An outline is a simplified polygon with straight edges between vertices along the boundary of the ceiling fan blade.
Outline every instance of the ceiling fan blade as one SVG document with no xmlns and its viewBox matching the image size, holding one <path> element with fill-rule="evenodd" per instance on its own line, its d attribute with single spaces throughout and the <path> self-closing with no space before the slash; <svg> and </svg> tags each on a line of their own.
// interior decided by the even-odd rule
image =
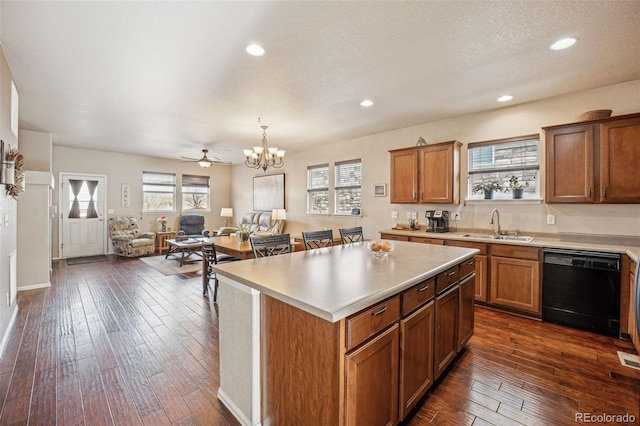
<svg viewBox="0 0 640 426">
<path fill-rule="evenodd" d="M 181 156 L 180 158 L 181 158 L 185 160 L 186 160 L 188 161 L 184 161 L 182 162 L 196 161 L 196 162 L 201 160 L 199 159 L 197 159 L 189 157 L 185 157 Z"/>
</svg>

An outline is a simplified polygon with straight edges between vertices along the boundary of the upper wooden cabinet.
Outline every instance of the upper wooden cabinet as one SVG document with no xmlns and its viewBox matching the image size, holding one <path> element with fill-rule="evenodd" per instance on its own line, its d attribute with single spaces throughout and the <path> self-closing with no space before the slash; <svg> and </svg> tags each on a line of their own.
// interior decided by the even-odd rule
<svg viewBox="0 0 640 426">
<path fill-rule="evenodd" d="M 391 157 L 390 198 L 392 203 L 406 204 L 411 203 L 445 203 L 450 204 L 459 202 L 459 160 L 461 143 L 454 141 L 390 151 Z"/>
<path fill-rule="evenodd" d="M 640 174 L 637 165 L 640 160 L 640 113 L 584 123 L 548 127 L 544 128 L 546 144 L 546 202 L 551 203 L 640 203 Z"/>
</svg>

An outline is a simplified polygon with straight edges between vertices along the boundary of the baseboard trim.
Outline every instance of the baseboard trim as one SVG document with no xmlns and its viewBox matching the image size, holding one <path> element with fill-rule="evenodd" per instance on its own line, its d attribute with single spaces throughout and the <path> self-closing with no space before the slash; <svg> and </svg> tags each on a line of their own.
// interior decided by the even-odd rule
<svg viewBox="0 0 640 426">
<path fill-rule="evenodd" d="M 14 311 L 0 343 L 0 358 L 2 358 L 7 341 L 10 333 L 17 317 L 18 308 L 17 304 L 14 310 Z"/>
<path fill-rule="evenodd" d="M 223 388 L 218 388 L 217 397 L 240 423 L 245 426 L 261 426 L 262 422 L 259 422 L 254 425 L 251 422 L 241 410 L 237 406 L 227 395 L 222 389 Z"/>
<path fill-rule="evenodd" d="M 17 288 L 17 291 L 23 291 L 39 289 L 51 287 L 51 283 L 49 282 L 45 282 L 47 283 L 35 284 L 27 286 L 21 286 Z"/>
</svg>

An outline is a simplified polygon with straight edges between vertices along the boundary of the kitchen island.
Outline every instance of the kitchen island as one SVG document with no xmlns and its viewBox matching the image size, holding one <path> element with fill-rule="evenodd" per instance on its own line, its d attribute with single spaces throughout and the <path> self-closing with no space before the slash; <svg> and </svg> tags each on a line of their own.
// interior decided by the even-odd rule
<svg viewBox="0 0 640 426">
<path fill-rule="evenodd" d="M 220 399 L 242 424 L 351 424 L 396 423 L 405 416 L 437 378 L 455 358 L 473 332 L 473 289 L 475 249 L 436 246 L 396 241 L 395 248 L 386 259 L 374 258 L 363 242 L 272 257 L 224 264 L 215 267 L 220 282 L 219 297 Z"/>
</svg>

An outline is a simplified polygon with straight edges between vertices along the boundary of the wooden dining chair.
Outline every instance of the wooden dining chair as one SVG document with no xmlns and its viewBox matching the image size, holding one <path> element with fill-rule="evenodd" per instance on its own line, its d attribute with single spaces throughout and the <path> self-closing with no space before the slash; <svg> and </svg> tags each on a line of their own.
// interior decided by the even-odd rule
<svg viewBox="0 0 640 426">
<path fill-rule="evenodd" d="M 214 302 L 217 302 L 218 280 L 213 266 L 221 263 L 225 263 L 233 261 L 237 261 L 240 259 L 224 254 L 220 254 L 216 253 L 215 244 L 205 242 L 202 246 L 202 256 L 203 262 L 206 262 L 206 275 L 203 279 L 203 296 L 207 295 L 211 280 L 214 280 Z"/>
<path fill-rule="evenodd" d="M 364 240 L 362 227 L 352 227 L 350 228 L 340 228 L 339 230 L 342 244 L 347 244 L 355 242 L 360 242 Z"/>
<path fill-rule="evenodd" d="M 332 230 L 322 230 L 320 231 L 316 231 L 302 232 L 303 240 L 305 245 L 305 249 L 308 250 L 319 248 L 328 247 L 333 247 L 333 234 Z"/>
<path fill-rule="evenodd" d="M 258 258 L 291 253 L 292 249 L 291 242 L 289 234 L 281 234 L 283 235 L 271 236 L 252 236 L 250 240 L 254 255 L 254 258 Z"/>
</svg>

